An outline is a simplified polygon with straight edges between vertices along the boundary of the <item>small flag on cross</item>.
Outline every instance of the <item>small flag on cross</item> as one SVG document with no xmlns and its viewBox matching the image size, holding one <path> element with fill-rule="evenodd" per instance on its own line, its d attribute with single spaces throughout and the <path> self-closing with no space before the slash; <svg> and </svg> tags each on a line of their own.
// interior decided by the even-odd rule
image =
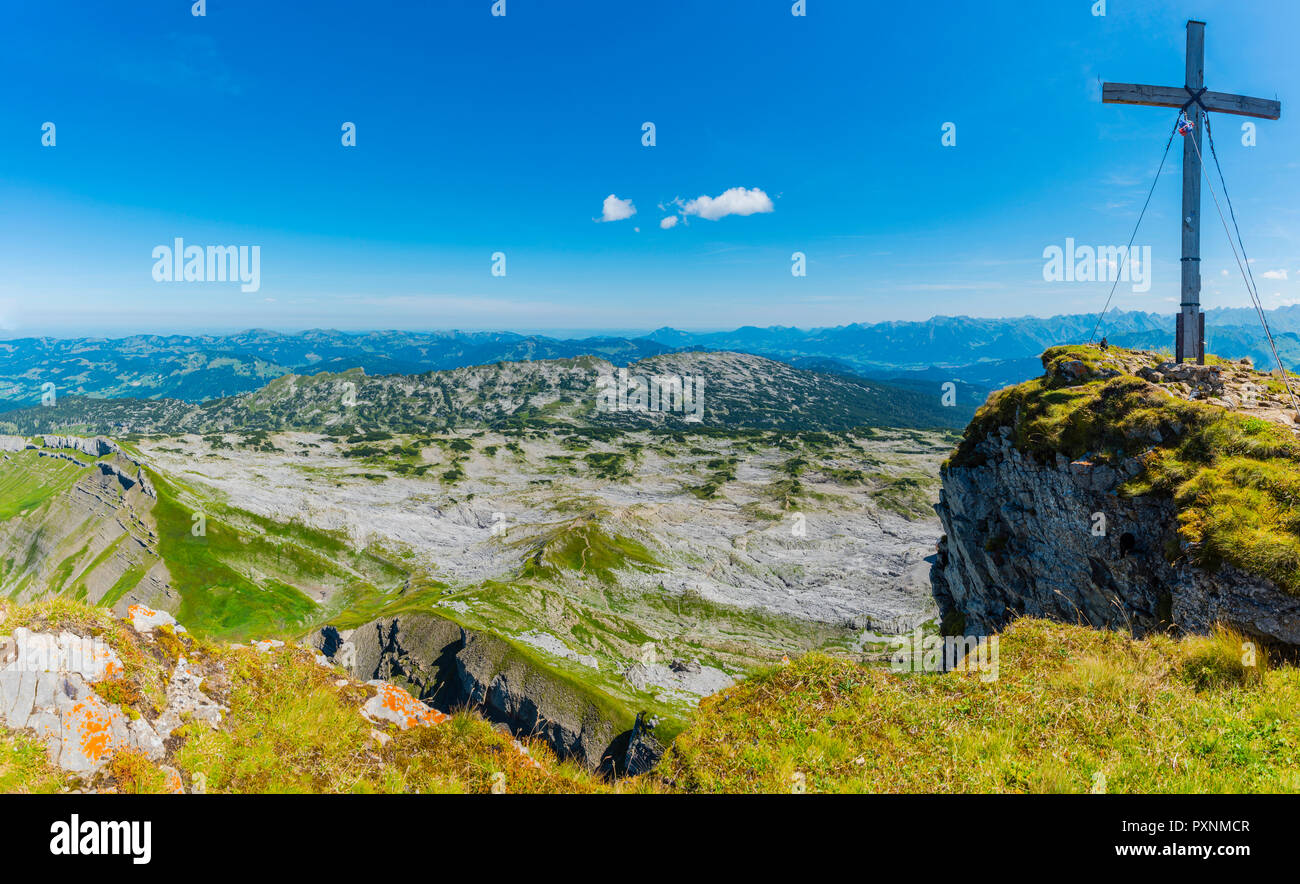
<svg viewBox="0 0 1300 884">
<path fill-rule="evenodd" d="M 1180 116 L 1177 128 L 1178 133 L 1183 136 L 1186 136 L 1192 132 L 1194 128 L 1194 122 L 1187 117 L 1184 111 Z"/>
</svg>

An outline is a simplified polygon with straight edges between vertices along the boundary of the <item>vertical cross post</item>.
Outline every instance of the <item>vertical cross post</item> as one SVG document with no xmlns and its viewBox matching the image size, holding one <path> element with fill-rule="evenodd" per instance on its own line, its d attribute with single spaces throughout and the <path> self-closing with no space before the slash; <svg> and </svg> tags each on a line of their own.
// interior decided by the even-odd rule
<svg viewBox="0 0 1300 884">
<path fill-rule="evenodd" d="M 1187 359 L 1196 359 L 1198 363 L 1204 364 L 1203 316 L 1200 305 L 1201 280 L 1200 263 L 1201 147 L 1204 116 L 1199 101 L 1194 101 L 1186 109 L 1187 118 L 1195 128 L 1184 138 L 1182 212 L 1181 301 L 1175 358 L 1180 363 Z M 1188 21 L 1187 26 L 1185 86 L 1193 95 L 1200 92 L 1204 84 L 1204 22 Z"/>
<path fill-rule="evenodd" d="M 1200 305 L 1201 284 L 1200 261 L 1200 214 L 1202 167 L 1201 158 L 1202 130 L 1210 111 L 1273 120 L 1280 119 L 1281 107 L 1278 101 L 1233 94 L 1207 91 L 1204 86 L 1204 21 L 1187 21 L 1185 77 L 1183 86 L 1170 87 L 1129 83 L 1102 83 L 1102 102 L 1183 109 L 1193 128 L 1184 135 L 1182 214 L 1181 304 L 1177 319 L 1175 354 L 1178 362 L 1193 358 L 1204 365 L 1204 317 Z"/>
</svg>

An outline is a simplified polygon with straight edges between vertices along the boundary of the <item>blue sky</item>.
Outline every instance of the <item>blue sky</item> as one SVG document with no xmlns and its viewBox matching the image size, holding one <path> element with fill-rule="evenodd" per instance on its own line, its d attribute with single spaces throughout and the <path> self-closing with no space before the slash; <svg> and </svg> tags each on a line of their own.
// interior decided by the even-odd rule
<svg viewBox="0 0 1300 884">
<path fill-rule="evenodd" d="M 1185 20 L 1206 19 L 1209 88 L 1283 100 L 1281 121 L 1259 121 L 1256 147 L 1241 145 L 1239 117 L 1216 117 L 1219 150 L 1267 306 L 1300 300 L 1300 65 L 1295 48 L 1300 3 L 1108 0 L 1105 17 L 1092 16 L 1093 0 L 913 3 L 807 0 L 807 16 L 793 17 L 789 0 L 507 0 L 506 17 L 491 16 L 492 0 L 313 2 L 209 0 L 205 18 L 191 15 L 192 0 L 137 0 L 129 4 L 10 4 L 0 79 L 0 335 L 252 328 L 504 328 L 547 331 L 733 328 L 741 324 L 819 326 L 957 314 L 992 316 L 1097 310 L 1110 285 L 1043 281 L 1043 248 L 1066 241 L 1122 246 L 1128 239 L 1175 111 L 1100 104 L 1100 79 L 1182 85 Z M 1153 286 L 1142 294 L 1121 283 L 1117 304 L 1172 313 L 1178 290 L 1180 145 L 1176 143 L 1137 243 L 1153 248 Z M 236 283 L 156 283 L 152 250 L 179 237 L 189 244 L 260 246 L 260 290 L 246 293 Z M 1248 304 L 1207 191 L 1203 237 L 1205 306 Z M 739 187 L 768 211 L 709 219 L 693 199 L 718 196 Z M 636 206 L 631 218 L 597 223 L 609 194 Z M 807 277 L 791 276 L 791 254 L 807 254 Z M 340 145 L 345 121 L 357 124 L 357 147 Z M 41 146 L 43 122 L 56 123 L 56 146 Z M 956 123 L 957 146 L 941 145 L 943 123 Z M 644 121 L 656 123 L 657 146 L 642 146 Z M 506 276 L 492 276 L 492 253 L 506 253 Z"/>
</svg>

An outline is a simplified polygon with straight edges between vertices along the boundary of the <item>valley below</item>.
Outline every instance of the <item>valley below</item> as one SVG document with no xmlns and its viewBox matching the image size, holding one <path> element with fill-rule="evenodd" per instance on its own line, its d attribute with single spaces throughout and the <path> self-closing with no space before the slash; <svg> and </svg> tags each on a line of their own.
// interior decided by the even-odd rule
<svg viewBox="0 0 1300 884">
<path fill-rule="evenodd" d="M 546 736 L 553 750 L 599 768 L 621 735 L 625 743 L 639 711 L 655 718 L 663 742 L 689 723 L 699 700 L 785 658 L 822 650 L 866 662 L 884 660 L 891 635 L 938 622 L 928 577 L 940 527 L 934 512 L 939 462 L 955 441 L 949 431 L 869 429 L 829 432 L 695 428 L 544 427 L 431 433 L 262 431 L 88 438 L 66 436 L 5 437 L 5 494 L 14 517 L 0 523 L 1 595 L 18 604 L 60 595 L 125 612 L 135 604 L 169 612 L 194 634 L 229 641 L 287 640 L 316 646 L 358 678 L 384 677 L 445 710 L 472 704 L 518 733 Z M 463 654 L 468 648 L 478 669 L 471 679 Z"/>
<path fill-rule="evenodd" d="M 358 441 L 301 433 L 274 434 L 254 450 L 237 435 L 144 439 L 135 444 L 147 461 L 210 498 L 280 523 L 299 523 L 346 539 L 355 549 L 378 549 L 419 579 L 441 582 L 449 602 L 487 581 L 510 581 L 532 562 L 562 581 L 571 574 L 607 585 L 617 570 L 619 589 L 632 595 L 688 599 L 836 628 L 914 622 L 931 613 L 925 560 L 940 535 L 930 507 L 937 492 L 937 465 L 945 450 L 946 434 L 911 431 L 828 434 L 702 435 L 526 431 L 511 435 L 486 432 Z M 330 608 L 330 594 L 322 589 L 320 603 Z"/>
</svg>

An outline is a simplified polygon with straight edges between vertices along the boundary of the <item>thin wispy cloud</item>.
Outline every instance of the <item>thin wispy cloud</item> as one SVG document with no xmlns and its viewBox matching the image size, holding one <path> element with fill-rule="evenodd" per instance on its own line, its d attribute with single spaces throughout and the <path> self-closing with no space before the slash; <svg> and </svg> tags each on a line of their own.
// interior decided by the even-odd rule
<svg viewBox="0 0 1300 884">
<path fill-rule="evenodd" d="M 214 92 L 235 95 L 241 94 L 242 88 L 220 52 L 218 40 L 206 34 L 185 34 L 171 33 L 149 53 L 136 53 L 119 58 L 115 63 L 116 73 L 124 81 L 172 91 Z"/>
<path fill-rule="evenodd" d="M 900 290 L 917 291 L 931 291 L 935 292 L 950 291 L 980 291 L 995 290 L 1005 288 L 1003 284 L 989 282 L 991 283 L 917 283 L 905 284 L 897 286 Z"/>
</svg>

